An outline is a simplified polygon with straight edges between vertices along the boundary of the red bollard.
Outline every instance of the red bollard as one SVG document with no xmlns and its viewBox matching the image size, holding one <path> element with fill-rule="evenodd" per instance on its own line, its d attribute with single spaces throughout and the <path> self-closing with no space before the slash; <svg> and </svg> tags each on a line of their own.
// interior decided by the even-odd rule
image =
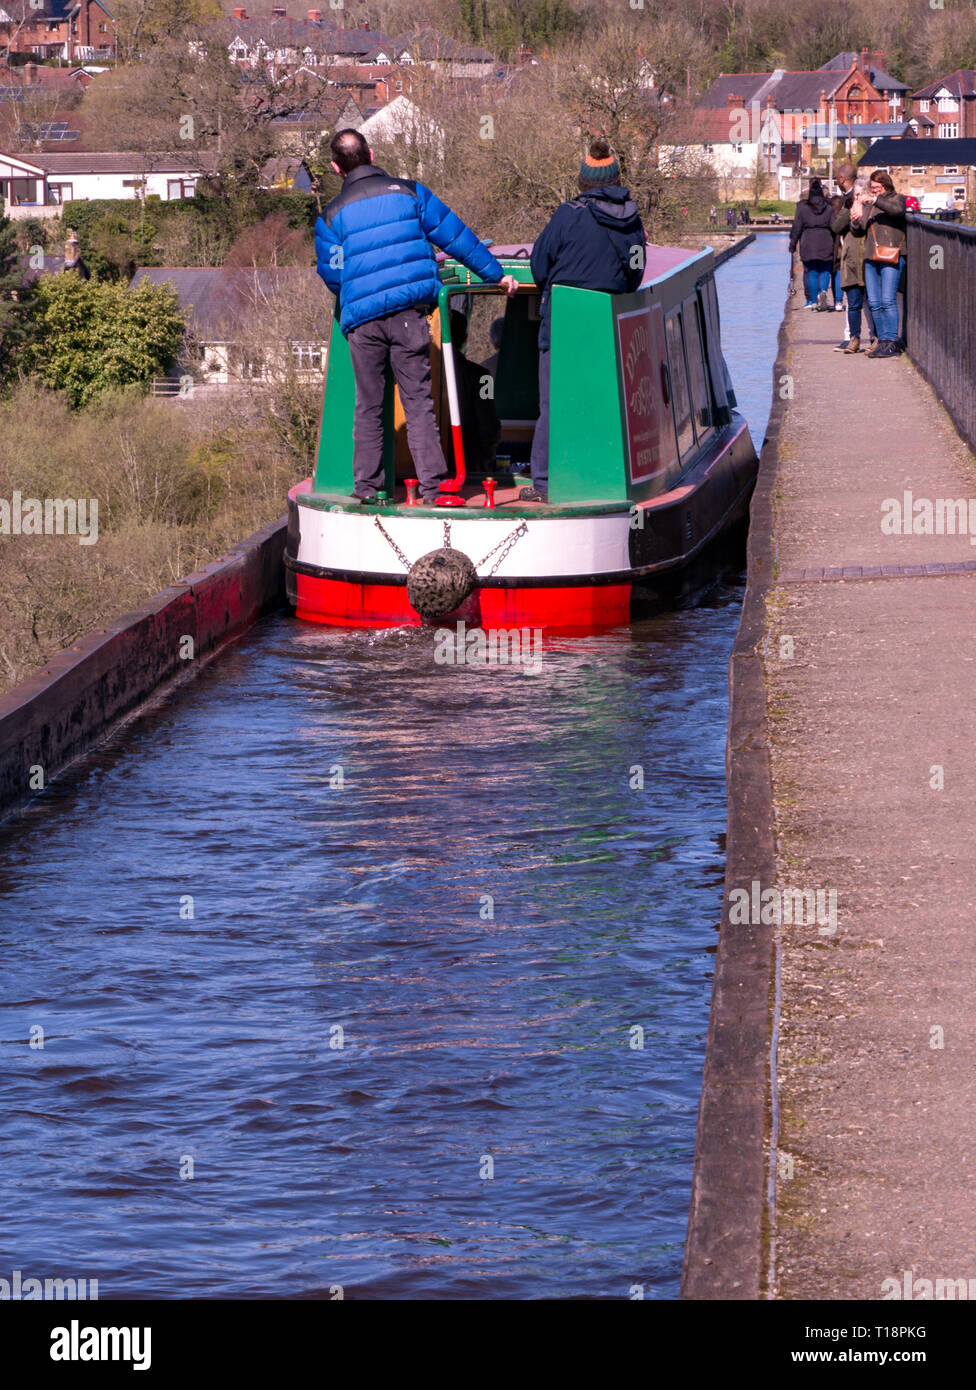
<svg viewBox="0 0 976 1390">
<path fill-rule="evenodd" d="M 418 479 L 406 479 L 405 483 L 407 495 L 405 505 L 410 506 L 419 506 L 417 494 L 419 483 Z"/>
<path fill-rule="evenodd" d="M 490 477 L 484 479 L 482 485 L 486 494 L 486 498 L 484 504 L 486 508 L 495 508 L 494 493 L 496 485 L 496 480 Z"/>
</svg>

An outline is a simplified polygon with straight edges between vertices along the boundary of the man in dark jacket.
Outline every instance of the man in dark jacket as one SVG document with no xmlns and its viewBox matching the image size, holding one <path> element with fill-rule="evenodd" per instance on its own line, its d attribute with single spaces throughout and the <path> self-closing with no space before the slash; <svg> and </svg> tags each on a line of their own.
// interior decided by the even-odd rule
<svg viewBox="0 0 976 1390">
<path fill-rule="evenodd" d="M 604 137 L 595 138 L 578 172 L 579 197 L 559 207 L 534 245 L 530 263 L 535 284 L 543 291 L 539 340 L 539 379 L 540 413 L 533 439 L 531 458 L 532 488 L 521 489 L 520 501 L 548 501 L 550 318 L 551 287 L 561 285 L 610 293 L 635 292 L 643 277 L 646 237 L 634 200 L 620 182 L 620 168 Z"/>
<path fill-rule="evenodd" d="M 438 295 L 440 284 L 432 243 L 487 282 L 502 284 L 511 296 L 517 285 L 474 233 L 422 183 L 392 177 L 372 163 L 372 152 L 360 133 L 348 128 L 337 133 L 331 141 L 332 168 L 343 180 L 343 188 L 318 219 L 315 230 L 318 274 L 336 297 L 341 329 L 348 340 L 356 384 L 353 448 L 354 496 L 367 503 L 384 484 L 382 409 L 387 365 L 391 366 L 405 414 L 408 443 L 424 501 L 432 504 L 440 501 L 439 484 L 448 475 L 433 410 L 430 383 L 430 336 L 426 317 Z"/>
</svg>

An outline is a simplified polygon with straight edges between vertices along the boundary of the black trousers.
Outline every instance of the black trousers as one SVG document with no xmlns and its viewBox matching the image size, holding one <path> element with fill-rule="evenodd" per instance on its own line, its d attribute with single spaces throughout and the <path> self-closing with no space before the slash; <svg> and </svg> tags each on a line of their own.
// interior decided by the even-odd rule
<svg viewBox="0 0 976 1390">
<path fill-rule="evenodd" d="M 430 500 L 438 495 L 440 483 L 448 474 L 435 419 L 431 391 L 430 358 L 430 336 L 424 307 L 413 306 L 356 326 L 347 336 L 356 384 L 356 399 L 353 430 L 353 456 L 354 490 L 357 496 L 368 498 L 384 487 L 382 406 L 385 392 L 385 370 L 389 363 L 398 387 L 406 421 L 408 443 L 423 497 Z"/>
</svg>

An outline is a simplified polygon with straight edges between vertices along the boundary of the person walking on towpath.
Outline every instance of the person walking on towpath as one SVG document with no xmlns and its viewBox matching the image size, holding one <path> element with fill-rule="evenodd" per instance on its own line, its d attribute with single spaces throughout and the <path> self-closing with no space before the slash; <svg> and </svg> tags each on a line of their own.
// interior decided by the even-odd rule
<svg viewBox="0 0 976 1390">
<path fill-rule="evenodd" d="M 798 204 L 790 236 L 789 247 L 791 257 L 798 249 L 804 268 L 805 307 L 827 310 L 827 295 L 833 267 L 834 239 L 830 226 L 834 211 L 824 198 L 821 180 L 814 177 L 810 184 L 807 198 Z"/>
<path fill-rule="evenodd" d="M 905 198 L 896 192 L 889 174 L 883 170 L 876 170 L 870 174 L 869 191 L 856 199 L 850 212 L 852 236 L 864 238 L 864 283 L 878 337 L 877 346 L 866 354 L 874 358 L 887 358 L 898 354 L 898 310 L 896 297 L 903 269 L 907 234 Z"/>
<path fill-rule="evenodd" d="M 550 299 L 554 284 L 610 293 L 635 292 L 644 276 L 646 237 L 636 204 L 627 188 L 620 185 L 620 167 L 604 136 L 593 138 L 578 173 L 579 197 L 559 206 L 534 245 L 530 260 L 534 283 L 542 292 L 539 339 L 539 387 L 540 413 L 534 434 L 530 462 L 532 487 L 520 490 L 519 501 L 548 501 L 551 318 Z M 578 344 L 578 351 L 585 351 L 585 344 Z"/>
<path fill-rule="evenodd" d="M 340 328 L 348 340 L 356 387 L 353 439 L 354 497 L 368 504 L 384 486 L 382 412 L 387 364 L 393 370 L 405 416 L 408 442 L 424 502 L 440 502 L 439 485 L 448 475 L 434 414 L 430 382 L 430 336 L 427 319 L 441 287 L 432 243 L 487 282 L 502 284 L 511 297 L 517 284 L 478 238 L 429 188 L 416 181 L 392 177 L 372 162 L 372 152 L 360 132 L 344 128 L 331 141 L 332 169 L 344 180 L 341 191 L 317 220 L 315 233 L 318 274 L 336 297 Z"/>
</svg>

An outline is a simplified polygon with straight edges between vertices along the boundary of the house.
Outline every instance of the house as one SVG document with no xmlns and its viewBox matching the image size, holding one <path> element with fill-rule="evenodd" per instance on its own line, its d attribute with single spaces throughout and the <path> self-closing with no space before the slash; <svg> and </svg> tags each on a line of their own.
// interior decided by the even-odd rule
<svg viewBox="0 0 976 1390">
<path fill-rule="evenodd" d="M 831 148 L 835 148 L 839 142 L 852 158 L 859 144 L 869 149 L 881 139 L 915 139 L 916 132 L 910 121 L 905 120 L 897 123 L 881 123 L 861 124 L 837 122 L 833 125 L 814 123 L 808 126 L 804 133 L 802 160 L 804 165 L 809 166 L 816 160 L 823 161 L 828 158 Z"/>
<path fill-rule="evenodd" d="M 909 87 L 885 71 L 885 54 L 881 49 L 872 53 L 865 48 L 858 54 L 852 51 L 840 52 L 818 71 L 848 70 L 854 67 L 865 73 L 870 84 L 885 100 L 888 110 L 887 116 L 879 119 L 895 122 L 905 114 Z"/>
<path fill-rule="evenodd" d="M 370 144 L 400 141 L 409 146 L 423 146 L 431 144 L 441 150 L 443 146 L 445 132 L 413 102 L 407 97 L 401 95 L 366 118 L 359 127 L 360 132 Z"/>
<path fill-rule="evenodd" d="M 341 16 L 342 5 L 331 6 L 327 12 L 320 8 L 307 10 L 305 19 L 290 16 L 284 6 L 274 6 L 269 17 L 248 16 L 246 6 L 236 6 L 226 24 L 228 53 L 236 64 L 255 67 L 261 64 L 289 67 L 304 64 L 337 70 L 349 67 L 427 66 L 433 71 L 449 77 L 490 77 L 497 65 L 493 54 L 485 48 L 463 44 L 423 23 L 415 30 L 392 38 L 368 26 L 346 27 L 322 15 Z"/>
<path fill-rule="evenodd" d="M 225 267 L 170 267 L 139 268 L 131 282 L 132 288 L 147 280 L 154 285 L 171 284 L 188 319 L 184 349 L 173 371 L 175 380 L 188 371 L 205 385 L 218 386 L 269 381 L 291 369 L 307 383 L 322 380 L 333 314 L 332 302 L 313 268 L 235 268 Z M 285 309 L 284 318 L 300 324 L 299 334 L 282 349 L 269 348 L 267 330 L 255 333 L 255 318 L 270 305 L 288 305 L 296 300 L 303 301 L 306 311 L 292 315 Z"/>
<path fill-rule="evenodd" d="M 60 206 L 70 201 L 86 201 L 98 198 L 131 198 L 153 196 L 168 200 L 193 196 L 197 181 L 216 170 L 216 156 L 211 152 L 163 153 L 109 152 L 17 154 L 0 151 L 0 190 L 6 203 L 7 216 L 18 218 L 57 215 Z"/>
<path fill-rule="evenodd" d="M 482 47 L 466 45 L 438 32 L 428 24 L 421 24 L 414 32 L 399 35 L 392 42 L 396 63 L 408 65 L 423 65 L 444 76 L 489 78 L 496 68 L 496 60 L 490 51 Z"/>
<path fill-rule="evenodd" d="M 79 239 L 76 232 L 70 230 L 64 245 L 64 255 L 59 255 L 48 253 L 37 247 L 32 248 L 29 254 L 21 257 L 18 263 L 24 274 L 24 286 L 29 286 L 41 276 L 47 274 L 74 273 L 80 278 L 86 281 L 90 279 L 90 271 L 80 255 L 79 246 Z"/>
<path fill-rule="evenodd" d="M 104 0 L 35 0 L 7 0 L 6 9 L 0 4 L 0 37 L 10 53 L 32 53 L 44 58 L 62 58 L 70 63 L 114 55 L 116 51 L 116 18 Z"/>
<path fill-rule="evenodd" d="M 329 67 L 364 63 L 368 54 L 380 53 L 384 62 L 394 61 L 392 46 L 387 36 L 368 27 L 345 29 L 323 19 L 323 9 L 309 9 L 305 19 L 290 17 L 284 7 L 274 6 L 269 17 L 248 16 L 245 6 L 237 6 L 225 24 L 230 58 L 237 64 L 253 67 L 270 64 L 286 67 L 302 64 Z"/>
<path fill-rule="evenodd" d="M 930 137 L 908 140 L 880 140 L 858 163 L 867 171 L 878 168 L 887 169 L 900 193 L 921 198 L 924 193 L 951 193 L 955 206 L 960 210 L 968 203 L 976 202 L 976 137 L 940 139 Z"/>
<path fill-rule="evenodd" d="M 893 97 L 905 100 L 895 79 L 889 78 L 878 63 L 872 70 L 889 85 L 882 92 L 871 80 L 872 67 L 867 49 L 860 54 L 842 53 L 835 60 L 845 65 L 797 72 L 782 69 L 761 73 L 721 74 L 698 100 L 687 140 L 697 143 L 712 160 L 719 177 L 746 183 L 755 181 L 760 165 L 768 177 L 778 180 L 780 199 L 797 197 L 799 175 L 809 169 L 810 143 L 806 133 L 814 127 L 828 127 L 833 121 L 851 127 L 890 123 Z"/>
<path fill-rule="evenodd" d="M 337 130 L 345 128 L 361 129 L 364 119 L 364 112 L 350 95 L 336 91 L 324 83 L 322 97 L 306 110 L 283 117 L 275 117 L 271 123 L 278 149 L 284 154 L 302 157 Z"/>
<path fill-rule="evenodd" d="M 771 108 L 787 119 L 784 123 L 786 136 L 798 134 L 803 125 L 815 120 L 825 124 L 830 120 L 832 111 L 838 121 L 861 123 L 890 120 L 890 109 L 887 102 L 860 67 L 854 66 L 846 70 L 815 70 L 790 72 L 779 68 L 771 73 L 721 74 L 697 102 L 698 109 L 731 111 L 739 108 L 761 110 Z M 787 138 L 784 143 L 791 144 L 799 141 Z"/>
<path fill-rule="evenodd" d="M 728 111 L 694 109 L 677 115 L 668 137 L 673 143 L 659 145 L 658 154 L 661 167 L 671 174 L 692 175 L 700 171 L 703 161 L 710 165 L 717 179 L 719 199 L 728 201 L 750 193 L 756 179 L 760 156 L 767 174 L 775 175 L 780 163 L 781 135 L 777 112 L 767 107 L 751 121 L 747 112 L 745 122 L 730 119 Z"/>
<path fill-rule="evenodd" d="M 286 155 L 272 158 L 266 161 L 261 172 L 260 188 L 278 192 L 310 192 L 314 189 L 312 176 L 304 161 L 298 157 Z"/>
<path fill-rule="evenodd" d="M 912 120 L 920 137 L 940 139 L 976 138 L 976 72 L 971 69 L 958 69 L 913 93 Z"/>
</svg>

